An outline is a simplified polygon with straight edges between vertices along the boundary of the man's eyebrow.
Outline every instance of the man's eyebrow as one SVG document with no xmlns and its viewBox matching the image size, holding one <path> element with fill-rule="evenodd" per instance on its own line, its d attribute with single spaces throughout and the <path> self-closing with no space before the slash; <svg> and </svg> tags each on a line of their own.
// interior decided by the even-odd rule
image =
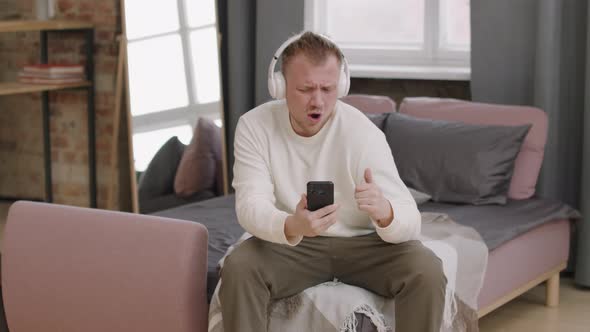
<svg viewBox="0 0 590 332">
<path fill-rule="evenodd" d="M 337 85 L 338 84 L 334 82 L 332 83 L 322 83 L 318 84 L 309 82 L 306 82 L 301 84 L 300 83 L 299 87 L 314 87 L 318 86 L 322 88 L 328 87 L 332 87 Z"/>
</svg>

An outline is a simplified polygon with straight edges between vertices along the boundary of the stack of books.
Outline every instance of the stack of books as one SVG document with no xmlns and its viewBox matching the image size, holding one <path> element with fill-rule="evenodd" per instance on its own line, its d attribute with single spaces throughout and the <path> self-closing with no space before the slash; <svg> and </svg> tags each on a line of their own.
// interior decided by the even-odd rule
<svg viewBox="0 0 590 332">
<path fill-rule="evenodd" d="M 73 64 L 33 64 L 29 65 L 25 65 L 19 73 L 18 78 L 19 82 L 30 84 L 61 84 L 83 82 L 85 79 L 85 74 L 83 65 Z"/>
</svg>

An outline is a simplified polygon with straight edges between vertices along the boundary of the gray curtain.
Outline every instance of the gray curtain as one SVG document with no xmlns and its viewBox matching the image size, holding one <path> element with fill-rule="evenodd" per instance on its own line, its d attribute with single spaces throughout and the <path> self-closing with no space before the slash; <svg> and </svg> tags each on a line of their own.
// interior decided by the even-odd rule
<svg viewBox="0 0 590 332">
<path fill-rule="evenodd" d="M 576 282 L 589 288 L 590 284 L 590 63 L 585 66 L 585 107 L 583 124 L 584 132 L 582 144 L 583 146 L 582 181 L 581 199 L 580 204 L 584 220 L 581 226 L 578 241 L 579 245 L 578 247 L 579 257 L 577 263 Z M 586 48 L 586 60 L 590 55 L 590 24 L 587 31 Z M 590 6 L 587 13 L 587 17 L 590 17 Z"/>
<path fill-rule="evenodd" d="M 267 72 L 270 61 L 274 52 L 284 40 L 303 29 L 303 1 L 275 0 L 250 0 L 228 1 L 218 0 L 219 27 L 222 35 L 221 48 L 222 83 L 223 87 L 224 115 L 226 130 L 226 147 L 230 185 L 233 178 L 233 146 L 235 129 L 240 116 L 256 106 L 270 99 L 267 88 Z"/>
<path fill-rule="evenodd" d="M 473 101 L 510 104 L 531 105 L 541 108 L 549 115 L 549 129 L 544 161 L 537 188 L 537 195 L 558 199 L 582 210 L 585 219 L 578 223 L 578 249 L 576 255 L 576 283 L 590 286 L 590 218 L 589 174 L 583 174 L 589 163 L 590 145 L 589 138 L 583 135 L 590 130 L 590 116 L 585 116 L 589 111 L 588 88 L 590 63 L 588 59 L 588 0 L 471 0 L 471 19 L 472 39 L 471 62 L 471 91 Z M 580 185 L 583 178 L 586 185 Z"/>
<path fill-rule="evenodd" d="M 256 0 L 229 1 L 219 0 L 217 6 L 220 32 L 221 36 L 221 54 L 222 88 L 224 113 L 226 156 L 230 186 L 233 176 L 233 145 L 235 129 L 240 115 L 246 112 L 254 106 L 255 48 Z"/>
</svg>

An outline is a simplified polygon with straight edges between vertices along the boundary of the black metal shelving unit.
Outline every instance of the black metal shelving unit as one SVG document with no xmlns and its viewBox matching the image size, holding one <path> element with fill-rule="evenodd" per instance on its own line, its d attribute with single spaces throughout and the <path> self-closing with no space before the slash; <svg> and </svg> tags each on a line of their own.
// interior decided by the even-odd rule
<svg viewBox="0 0 590 332">
<path fill-rule="evenodd" d="M 85 40 L 86 62 L 85 69 L 86 81 L 77 83 L 67 84 L 42 85 L 38 84 L 27 84 L 12 82 L 0 83 L 0 95 L 10 95 L 26 93 L 40 92 L 42 101 L 43 125 L 43 136 L 44 172 L 45 196 L 44 201 L 53 203 L 51 155 L 50 120 L 49 93 L 53 91 L 76 89 L 86 90 L 87 97 L 88 145 L 89 187 L 89 202 L 91 207 L 97 208 L 97 195 L 95 135 L 95 99 L 94 70 L 94 27 L 91 23 L 63 20 L 50 20 L 38 21 L 17 20 L 13 21 L 0 21 L 0 32 L 40 31 L 40 47 L 41 51 L 40 58 L 40 63 L 48 63 L 49 58 L 48 49 L 48 35 L 52 32 L 62 32 L 67 31 L 83 33 Z M 21 197 L 0 197 L 1 200 L 31 199 Z"/>
</svg>

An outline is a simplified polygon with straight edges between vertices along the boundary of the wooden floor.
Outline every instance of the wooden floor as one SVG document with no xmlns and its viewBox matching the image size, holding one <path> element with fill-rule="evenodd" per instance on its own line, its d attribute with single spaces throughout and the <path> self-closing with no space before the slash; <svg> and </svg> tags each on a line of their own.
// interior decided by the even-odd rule
<svg viewBox="0 0 590 332">
<path fill-rule="evenodd" d="M 523 295 L 487 315 L 480 320 L 480 332 L 519 332 L 524 331 L 547 332 L 590 332 L 590 288 L 581 289 L 574 284 L 571 278 L 561 277 L 560 304 L 557 308 L 549 308 L 544 306 L 544 299 L 545 289 L 543 285 L 536 287 Z M 2 236 L 9 204 L 5 202 L 0 202 L 0 241 Z"/>
<path fill-rule="evenodd" d="M 558 307 L 552 308 L 544 306 L 545 296 L 545 285 L 538 286 L 480 319 L 480 332 L 487 332 L 531 331 L 540 332 L 590 332 L 590 289 L 575 286 L 572 279 L 563 276 L 560 280 L 560 303 Z"/>
</svg>

